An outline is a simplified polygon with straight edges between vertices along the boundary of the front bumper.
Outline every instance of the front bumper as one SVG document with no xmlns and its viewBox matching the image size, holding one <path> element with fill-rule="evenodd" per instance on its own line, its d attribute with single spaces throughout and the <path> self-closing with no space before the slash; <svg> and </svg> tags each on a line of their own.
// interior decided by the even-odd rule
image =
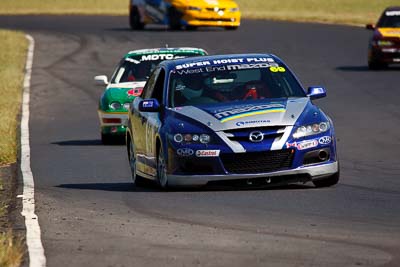
<svg viewBox="0 0 400 267">
<path fill-rule="evenodd" d="M 186 12 L 182 18 L 183 25 L 196 26 L 209 26 L 214 27 L 212 26 L 221 27 L 240 27 L 240 12 L 227 12 L 223 15 L 219 15 L 215 12 Z"/>
<path fill-rule="evenodd" d="M 112 134 L 121 135 L 125 133 L 126 131 L 126 127 L 128 119 L 128 115 L 127 112 L 106 112 L 99 110 L 98 109 L 98 114 L 101 128 L 101 132 L 104 134 Z"/>
<path fill-rule="evenodd" d="M 397 46 L 393 47 L 374 47 L 370 48 L 369 53 L 369 62 L 374 62 L 390 64 L 395 63 L 400 63 L 400 46 Z"/>
<path fill-rule="evenodd" d="M 168 183 L 173 186 L 198 186 L 205 185 L 209 182 L 216 181 L 239 180 L 240 179 L 268 178 L 280 176 L 293 176 L 294 180 L 298 176 L 308 176 L 310 181 L 315 180 L 321 179 L 333 175 L 339 171 L 338 161 L 334 162 L 326 163 L 318 165 L 303 166 L 294 169 L 278 171 L 274 172 L 251 174 L 208 175 L 168 175 Z"/>
</svg>

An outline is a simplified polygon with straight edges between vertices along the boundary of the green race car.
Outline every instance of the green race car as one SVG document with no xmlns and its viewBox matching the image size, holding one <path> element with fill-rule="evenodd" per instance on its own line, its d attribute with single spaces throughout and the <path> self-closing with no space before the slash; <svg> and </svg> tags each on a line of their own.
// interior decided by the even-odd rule
<svg viewBox="0 0 400 267">
<path fill-rule="evenodd" d="M 127 116 L 128 111 L 131 103 L 135 97 L 140 95 L 147 80 L 151 72 L 161 61 L 180 58 L 207 55 L 205 50 L 198 48 L 189 48 L 184 47 L 180 48 L 160 48 L 136 50 L 128 53 L 122 58 L 115 70 L 110 80 L 104 75 L 97 76 L 94 78 L 97 84 L 102 86 L 106 85 L 106 89 L 101 95 L 99 103 L 98 112 L 101 130 L 101 139 L 103 144 L 109 144 L 121 137 L 125 136 Z"/>
</svg>

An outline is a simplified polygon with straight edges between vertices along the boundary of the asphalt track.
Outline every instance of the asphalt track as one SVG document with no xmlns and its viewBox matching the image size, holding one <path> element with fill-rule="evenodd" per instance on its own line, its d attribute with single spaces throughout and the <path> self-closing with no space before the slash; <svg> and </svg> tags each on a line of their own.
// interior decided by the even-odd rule
<svg viewBox="0 0 400 267">
<path fill-rule="evenodd" d="M 367 41 L 371 32 L 356 27 L 245 20 L 238 31 L 203 29 L 192 32 L 175 32 L 156 27 L 140 32 L 129 31 L 125 17 L 72 17 L 32 16 L 4 17 L 0 18 L 0 27 L 24 30 L 35 38 L 36 46 L 32 76 L 30 132 L 31 136 L 32 170 L 35 177 L 37 209 L 48 266 L 325 266 L 400 266 L 400 110 L 400 68 L 379 71 L 369 71 L 366 66 Z M 328 97 L 317 102 L 335 121 L 341 167 L 341 181 L 337 186 L 318 190 L 307 184 L 270 189 L 206 188 L 202 190 L 159 191 L 155 188 L 132 188 L 124 146 L 102 146 L 99 137 L 99 125 L 96 111 L 98 98 L 104 88 L 94 86 L 92 77 L 98 74 L 110 74 L 122 55 L 130 49 L 165 46 L 193 46 L 205 48 L 210 54 L 225 53 L 268 52 L 276 54 L 286 61 L 297 74 L 304 85 L 324 85 L 328 91 Z"/>
</svg>

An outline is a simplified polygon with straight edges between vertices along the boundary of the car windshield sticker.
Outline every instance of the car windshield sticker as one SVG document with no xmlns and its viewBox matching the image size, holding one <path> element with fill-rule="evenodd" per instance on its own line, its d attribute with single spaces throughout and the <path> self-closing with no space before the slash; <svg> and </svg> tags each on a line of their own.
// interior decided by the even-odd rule
<svg viewBox="0 0 400 267">
<path fill-rule="evenodd" d="M 183 58 L 185 58 L 185 56 L 176 55 L 172 54 L 150 54 L 148 55 L 142 55 L 141 60 L 142 61 L 152 61 L 167 60 Z"/>
<path fill-rule="evenodd" d="M 400 11 L 387 11 L 385 12 L 386 16 L 400 16 Z"/>
<path fill-rule="evenodd" d="M 216 118 L 222 122 L 220 123 L 222 123 L 236 119 L 242 118 L 250 116 L 265 114 L 270 113 L 277 113 L 286 112 L 286 107 L 282 104 L 274 103 L 272 104 L 254 105 L 242 106 L 237 108 L 233 108 L 229 109 L 216 111 L 213 115 Z"/>
<path fill-rule="evenodd" d="M 284 72 L 287 70 L 283 67 L 278 67 L 272 66 L 274 67 L 270 67 L 269 70 L 272 72 Z"/>
<path fill-rule="evenodd" d="M 273 58 L 265 57 L 259 57 L 257 58 L 238 58 L 218 59 L 210 61 L 202 61 L 192 62 L 178 65 L 174 66 L 177 74 L 182 75 L 197 73 L 214 72 L 218 71 L 243 70 L 247 69 L 268 68 L 273 72 L 284 72 L 287 70 L 280 66 L 275 62 Z"/>
</svg>

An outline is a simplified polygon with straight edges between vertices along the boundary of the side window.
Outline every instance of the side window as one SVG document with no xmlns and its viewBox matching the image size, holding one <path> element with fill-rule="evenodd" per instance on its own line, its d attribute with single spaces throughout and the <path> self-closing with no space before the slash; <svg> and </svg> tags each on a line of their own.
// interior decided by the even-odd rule
<svg viewBox="0 0 400 267">
<path fill-rule="evenodd" d="M 147 81 L 142 93 L 142 98 L 145 99 L 151 98 L 154 88 L 154 86 L 158 76 L 158 74 L 160 71 L 159 67 L 158 69 L 157 67 L 152 73 Z"/>
<path fill-rule="evenodd" d="M 161 69 L 155 84 L 154 89 L 152 93 L 151 98 L 153 98 L 157 99 L 159 103 L 163 103 L 162 101 L 163 99 L 165 75 L 165 70 L 163 69 Z"/>
</svg>

